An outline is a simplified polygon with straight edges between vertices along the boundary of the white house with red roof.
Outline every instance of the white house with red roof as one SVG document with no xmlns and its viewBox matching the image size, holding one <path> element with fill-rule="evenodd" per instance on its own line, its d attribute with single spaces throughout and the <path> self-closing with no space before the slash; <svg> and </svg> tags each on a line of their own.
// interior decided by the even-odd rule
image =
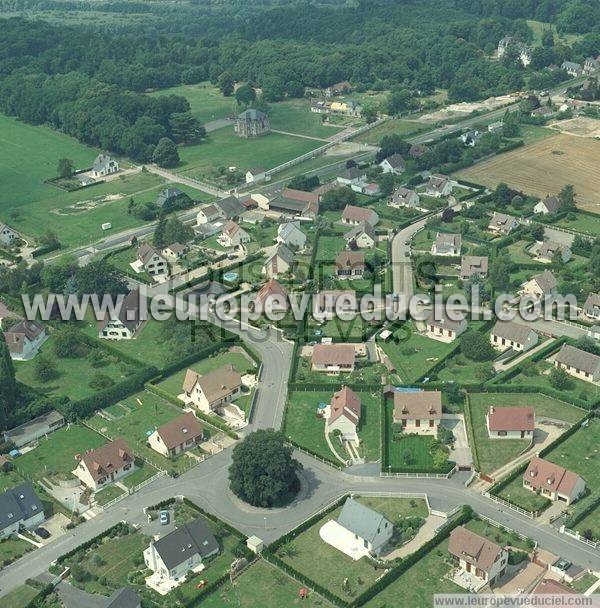
<svg viewBox="0 0 600 608">
<path fill-rule="evenodd" d="M 339 431 L 343 441 L 349 441 L 358 444 L 359 441 L 357 433 L 361 416 L 361 401 L 358 395 L 346 386 L 343 386 L 342 389 L 334 393 L 330 403 L 325 412 L 326 424 L 326 429 L 328 433 Z"/>
<path fill-rule="evenodd" d="M 89 451 L 82 455 L 75 455 L 79 466 L 72 472 L 84 485 L 96 491 L 105 487 L 131 473 L 135 470 L 135 459 L 134 454 L 123 438 L 118 438 L 94 450 Z"/>
<path fill-rule="evenodd" d="M 564 468 L 561 466 L 536 456 L 530 462 L 523 476 L 523 487 L 552 501 L 562 501 L 569 505 L 575 501 L 584 494 L 586 486 L 585 481 L 577 474 Z"/>
<path fill-rule="evenodd" d="M 263 313 L 267 315 L 272 312 L 279 313 L 287 311 L 289 303 L 288 300 L 288 292 L 276 279 L 272 278 L 264 284 L 258 292 L 254 301 L 254 311 Z"/>
<path fill-rule="evenodd" d="M 218 238 L 220 244 L 225 247 L 235 247 L 250 242 L 251 238 L 249 234 L 235 222 L 230 219 L 225 225 L 221 233 Z"/>
<path fill-rule="evenodd" d="M 535 413 L 533 407 L 501 407 L 491 406 L 486 416 L 486 422 L 489 438 L 532 438 L 535 428 Z"/>
</svg>

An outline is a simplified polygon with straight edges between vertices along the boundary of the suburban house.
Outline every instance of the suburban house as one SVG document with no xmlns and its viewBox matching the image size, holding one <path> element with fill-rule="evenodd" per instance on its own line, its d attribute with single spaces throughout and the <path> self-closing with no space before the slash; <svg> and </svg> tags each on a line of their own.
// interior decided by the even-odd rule
<svg viewBox="0 0 600 608">
<path fill-rule="evenodd" d="M 314 346 L 312 356 L 312 370 L 320 372 L 331 373 L 350 372 L 354 371 L 355 361 L 355 349 L 353 344 L 336 343 L 326 344 L 321 343 Z"/>
<path fill-rule="evenodd" d="M 0 223 L 0 244 L 7 246 L 11 246 L 15 240 L 21 240 L 21 234 L 7 225 L 1 222 Z"/>
<path fill-rule="evenodd" d="M 294 261 L 294 255 L 290 249 L 283 244 L 279 244 L 271 255 L 267 258 L 261 272 L 269 278 L 277 278 L 291 271 Z"/>
<path fill-rule="evenodd" d="M 463 256 L 461 262 L 460 278 L 463 280 L 467 280 L 476 277 L 483 279 L 487 277 L 488 271 L 488 256 Z"/>
<path fill-rule="evenodd" d="M 569 505 L 578 499 L 585 491 L 586 484 L 584 480 L 577 474 L 551 462 L 535 456 L 530 462 L 523 476 L 523 487 L 533 492 L 538 493 L 552 501 L 562 501 Z"/>
<path fill-rule="evenodd" d="M 281 186 L 276 186 L 265 193 L 253 195 L 259 207 L 268 210 L 274 210 L 289 215 L 304 217 L 315 220 L 319 208 L 320 195 L 315 192 L 308 192 L 291 188 L 281 188 Z"/>
<path fill-rule="evenodd" d="M 327 97 L 338 96 L 352 91 L 352 86 L 347 80 L 345 81 L 339 82 L 330 86 L 325 89 L 325 96 Z"/>
<path fill-rule="evenodd" d="M 535 118 L 549 118 L 555 115 L 556 111 L 551 107 L 545 106 L 541 106 L 531 111 L 531 116 Z"/>
<path fill-rule="evenodd" d="M 561 65 L 561 69 L 566 71 L 569 75 L 575 78 L 581 76 L 583 73 L 583 69 L 581 65 L 577 63 L 570 61 L 564 61 Z"/>
<path fill-rule="evenodd" d="M 480 536 L 463 526 L 459 526 L 451 531 L 448 548 L 449 553 L 456 559 L 459 567 L 469 578 L 469 585 L 476 589 L 486 584 L 492 585 L 495 580 L 505 572 L 508 564 L 508 552 L 500 546 L 485 538 Z"/>
<path fill-rule="evenodd" d="M 335 261 L 336 276 L 341 279 L 345 279 L 350 280 L 363 277 L 365 269 L 365 260 L 363 252 L 353 251 L 344 251 L 337 254 Z"/>
<path fill-rule="evenodd" d="M 93 178 L 99 178 L 119 172 L 119 163 L 106 154 L 99 154 L 96 158 L 94 162 L 90 173 Z"/>
<path fill-rule="evenodd" d="M 221 213 L 219 208 L 215 204 L 211 204 L 206 206 L 199 211 L 197 215 L 197 225 L 202 225 L 217 221 L 221 219 Z"/>
<path fill-rule="evenodd" d="M 486 416 L 486 422 L 489 438 L 531 438 L 535 429 L 535 415 L 533 407 L 501 407 L 491 406 Z"/>
<path fill-rule="evenodd" d="M 429 318 L 426 322 L 427 328 L 427 337 L 445 342 L 451 342 L 458 338 L 463 333 L 466 331 L 468 325 L 466 319 L 454 320 L 450 318 L 443 310 L 432 311 Z"/>
<path fill-rule="evenodd" d="M 143 270 L 152 276 L 161 276 L 169 273 L 169 268 L 168 261 L 155 249 L 151 245 L 144 243 L 137 249 L 137 258 Z"/>
<path fill-rule="evenodd" d="M 219 200 L 212 204 L 200 210 L 197 215 L 197 224 L 200 225 L 220 220 L 232 220 L 237 219 L 240 215 L 246 211 L 246 207 L 239 199 L 234 196 L 230 196 Z"/>
<path fill-rule="evenodd" d="M 248 184 L 265 182 L 266 178 L 266 171 L 268 170 L 263 167 L 260 166 L 249 169 L 246 173 L 244 181 Z"/>
<path fill-rule="evenodd" d="M 238 115 L 234 124 L 234 131 L 239 137 L 246 138 L 252 138 L 262 136 L 268 134 L 270 131 L 270 121 L 268 115 L 261 111 L 256 109 L 248 109 Z"/>
<path fill-rule="evenodd" d="M 537 259 L 542 262 L 549 263 L 553 262 L 555 256 L 559 255 L 562 262 L 567 263 L 572 257 L 572 251 L 568 246 L 548 240 L 543 242 L 543 243 L 537 252 Z"/>
<path fill-rule="evenodd" d="M 589 75 L 594 73 L 600 70 L 600 54 L 597 58 L 592 57 L 588 57 L 584 60 L 583 67 L 583 74 Z"/>
<path fill-rule="evenodd" d="M 533 296 L 538 298 L 556 293 L 558 283 L 555 277 L 551 271 L 545 270 L 544 272 L 536 275 L 523 284 L 523 295 Z"/>
<path fill-rule="evenodd" d="M 185 196 L 185 193 L 178 188 L 171 187 L 161 190 L 156 199 L 155 204 L 159 208 L 168 207 L 174 203 L 180 196 Z"/>
<path fill-rule="evenodd" d="M 515 351 L 525 352 L 538 344 L 538 334 L 534 330 L 527 326 L 513 321 L 504 321 L 498 320 L 491 331 L 490 336 L 490 341 L 493 347 L 501 351 L 511 349 Z"/>
<path fill-rule="evenodd" d="M 438 232 L 435 240 L 432 245 L 431 252 L 433 255 L 442 256 L 459 256 L 461 252 L 462 242 L 462 236 L 458 234 Z"/>
<path fill-rule="evenodd" d="M 11 359 L 19 361 L 30 360 L 36 356 L 41 346 L 48 337 L 45 328 L 37 321 L 22 320 L 3 333 L 10 353 Z"/>
<path fill-rule="evenodd" d="M 488 226 L 488 230 L 495 233 L 500 234 L 508 235 L 519 226 L 518 220 L 514 217 L 510 215 L 497 212 L 494 213 Z"/>
<path fill-rule="evenodd" d="M 143 321 L 140 314 L 140 293 L 137 289 L 129 292 L 125 297 L 117 314 L 105 315 L 104 319 L 99 322 L 99 338 L 117 340 L 134 339 Z"/>
<path fill-rule="evenodd" d="M 403 432 L 421 434 L 436 435 L 442 414 L 442 400 L 440 391 L 429 391 L 405 392 L 395 391 L 394 396 L 393 423 L 402 426 Z"/>
<path fill-rule="evenodd" d="M 328 408 L 325 413 L 326 423 L 326 432 L 331 433 L 339 430 L 341 440 L 352 442 L 358 445 L 359 441 L 357 433 L 361 415 L 361 401 L 358 395 L 353 391 L 344 385 L 340 390 L 334 393 Z"/>
<path fill-rule="evenodd" d="M 75 457 L 79 463 L 73 473 L 86 486 L 97 491 L 133 472 L 136 468 L 134 454 L 123 438 L 118 438 L 94 450 L 88 451 L 82 455 L 78 453 Z"/>
<path fill-rule="evenodd" d="M 564 344 L 561 349 L 556 355 L 554 359 L 554 363 L 555 367 L 562 368 L 568 373 L 575 377 L 585 381 L 594 383 L 600 381 L 600 356 L 590 353 L 567 344 Z"/>
<path fill-rule="evenodd" d="M 204 375 L 199 374 L 191 369 L 187 369 L 183 384 L 183 396 L 185 401 L 189 402 L 205 413 L 210 413 L 233 401 L 241 395 L 242 391 L 241 377 L 232 364 L 226 364 Z"/>
<path fill-rule="evenodd" d="M 275 279 L 272 278 L 260 288 L 254 301 L 254 310 L 265 314 L 285 312 L 288 308 L 288 291 Z"/>
<path fill-rule="evenodd" d="M 44 413 L 30 421 L 4 432 L 4 440 L 13 443 L 15 447 L 19 448 L 47 435 L 65 425 L 65 417 L 56 410 L 51 410 L 48 412 Z"/>
<path fill-rule="evenodd" d="M 341 220 L 343 224 L 354 225 L 358 225 L 364 222 L 368 222 L 373 227 L 378 223 L 379 217 L 377 213 L 371 209 L 350 205 L 346 205 L 342 213 Z"/>
<path fill-rule="evenodd" d="M 144 550 L 143 554 L 145 565 L 155 574 L 147 581 L 151 587 L 154 581 L 165 583 L 173 583 L 172 588 L 184 580 L 189 572 L 200 572 L 204 560 L 219 553 L 219 545 L 215 537 L 211 532 L 203 519 L 199 518 L 182 525 L 158 540 L 152 540 L 148 548 Z"/>
<path fill-rule="evenodd" d="M 374 228 L 367 222 L 361 222 L 353 227 L 353 228 L 344 235 L 347 245 L 351 249 L 374 248 L 376 241 L 376 234 Z"/>
<path fill-rule="evenodd" d="M 600 293 L 590 293 L 587 298 L 584 304 L 582 311 L 585 316 L 589 319 L 596 320 L 600 320 Z"/>
<path fill-rule="evenodd" d="M 27 481 L 0 494 L 0 538 L 4 538 L 18 533 L 22 529 L 34 529 L 44 522 L 45 516 L 42 502 L 38 497 L 31 482 Z"/>
<path fill-rule="evenodd" d="M 296 249 L 301 250 L 305 247 L 307 239 L 306 235 L 300 228 L 300 223 L 296 221 L 294 222 L 287 222 L 279 225 L 277 233 L 277 242 Z"/>
<path fill-rule="evenodd" d="M 358 310 L 358 304 L 355 290 L 322 290 L 313 296 L 313 315 L 316 320 L 321 321 L 332 319 L 337 315 L 353 313 Z"/>
<path fill-rule="evenodd" d="M 341 174 L 337 176 L 337 182 L 342 185 L 349 186 L 356 186 L 361 183 L 365 181 L 367 176 L 365 169 L 362 169 L 357 166 L 353 166 L 348 168 Z"/>
<path fill-rule="evenodd" d="M 162 255 L 172 260 L 178 260 L 182 258 L 187 254 L 189 250 L 188 246 L 180 243 L 174 243 L 162 249 Z"/>
<path fill-rule="evenodd" d="M 413 208 L 418 206 L 420 202 L 420 197 L 416 191 L 403 187 L 399 187 L 394 191 L 388 204 L 389 206 L 396 207 L 406 207 Z"/>
<path fill-rule="evenodd" d="M 251 238 L 249 234 L 235 222 L 233 220 L 229 220 L 226 224 L 218 238 L 220 244 L 225 247 L 235 247 L 250 242 Z"/>
<path fill-rule="evenodd" d="M 448 196 L 452 193 L 453 185 L 452 180 L 448 176 L 441 174 L 434 174 L 430 176 L 426 189 L 427 195 L 438 198 L 444 196 Z"/>
<path fill-rule="evenodd" d="M 148 442 L 151 448 L 166 457 L 173 457 L 197 446 L 202 440 L 204 436 L 204 430 L 193 412 L 186 412 L 167 423 L 157 428 L 148 438 Z"/>
<path fill-rule="evenodd" d="M 391 173 L 395 175 L 400 175 L 405 171 L 406 164 L 403 158 L 400 154 L 396 153 L 386 158 L 381 162 L 379 163 L 379 167 L 381 167 L 383 173 Z"/>
<path fill-rule="evenodd" d="M 535 214 L 552 215 L 558 212 L 561 207 L 561 203 L 560 199 L 556 196 L 549 196 L 539 202 L 534 206 L 533 210 Z"/>
<path fill-rule="evenodd" d="M 502 133 L 504 125 L 504 121 L 500 120 L 493 123 L 490 123 L 487 128 L 488 132 L 494 134 L 498 133 Z"/>
<path fill-rule="evenodd" d="M 356 500 L 351 495 L 346 500 L 337 519 L 326 522 L 319 531 L 320 537 L 326 542 L 355 560 L 360 559 L 365 556 L 379 556 L 384 550 L 393 535 L 394 526 L 386 517 Z"/>
</svg>

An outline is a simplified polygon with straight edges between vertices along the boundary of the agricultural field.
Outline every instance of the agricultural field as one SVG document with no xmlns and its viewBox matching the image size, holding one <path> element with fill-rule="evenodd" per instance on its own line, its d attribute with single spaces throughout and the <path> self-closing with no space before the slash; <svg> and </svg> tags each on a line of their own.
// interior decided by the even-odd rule
<svg viewBox="0 0 600 608">
<path fill-rule="evenodd" d="M 494 157 L 459 172 L 456 176 L 494 188 L 498 183 L 503 182 L 530 195 L 542 198 L 551 193 L 557 193 L 567 184 L 575 184 L 577 206 L 581 209 L 597 213 L 600 208 L 600 174 L 595 170 L 600 152 L 600 142 L 590 139 L 560 134 Z"/>
<path fill-rule="evenodd" d="M 294 392 L 290 394 L 286 412 L 284 433 L 298 444 L 328 459 L 334 458 L 325 438 L 325 420 L 315 414 L 320 403 L 330 403 L 334 391 L 339 390 L 340 385 L 332 386 L 331 392 Z M 361 442 L 360 454 L 368 461 L 377 461 L 380 456 L 380 432 L 381 398 L 376 394 L 361 392 L 357 393 L 361 400 L 362 412 L 358 435 Z M 346 455 L 338 441 L 332 438 L 333 443 L 340 456 L 345 459 Z"/>
<path fill-rule="evenodd" d="M 473 450 L 476 454 L 480 471 L 489 475 L 515 458 L 529 445 L 529 439 L 490 439 L 487 432 L 486 416 L 491 406 L 502 407 L 524 407 L 533 406 L 538 420 L 543 417 L 574 424 L 583 418 L 585 413 L 579 409 L 541 394 L 519 393 L 471 393 L 468 398 L 471 417 L 471 425 L 470 440 L 474 443 Z"/>
</svg>

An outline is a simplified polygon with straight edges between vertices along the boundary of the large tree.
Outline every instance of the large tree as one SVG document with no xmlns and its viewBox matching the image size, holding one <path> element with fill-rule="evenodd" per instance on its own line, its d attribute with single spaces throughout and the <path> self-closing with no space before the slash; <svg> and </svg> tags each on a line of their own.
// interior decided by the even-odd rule
<svg viewBox="0 0 600 608">
<path fill-rule="evenodd" d="M 169 168 L 176 166 L 180 160 L 176 144 L 170 138 L 161 138 L 159 141 L 154 150 L 152 157 L 153 162 L 162 167 Z"/>
<path fill-rule="evenodd" d="M 234 448 L 232 457 L 233 461 L 229 471 L 230 488 L 241 499 L 254 506 L 268 508 L 285 504 L 298 491 L 299 485 L 298 472 L 302 469 L 302 465 L 292 457 L 292 448 L 286 445 L 283 433 L 270 429 L 257 431 L 249 435 L 239 444 Z"/>
<path fill-rule="evenodd" d="M 3 333 L 0 331 L 0 421 L 4 425 L 15 408 L 17 396 L 17 390 L 14 367 L 6 341 Z"/>
<path fill-rule="evenodd" d="M 107 262 L 103 260 L 93 261 L 79 269 L 75 277 L 77 292 L 80 296 L 86 294 L 97 294 L 101 296 L 108 294 L 115 296 L 119 294 L 126 294 L 128 291 L 127 284 L 117 269 Z"/>
</svg>

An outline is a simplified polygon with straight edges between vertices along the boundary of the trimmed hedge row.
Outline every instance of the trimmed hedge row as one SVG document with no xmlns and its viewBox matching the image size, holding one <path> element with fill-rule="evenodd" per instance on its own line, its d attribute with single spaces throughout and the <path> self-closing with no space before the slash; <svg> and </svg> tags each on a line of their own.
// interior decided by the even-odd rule
<svg viewBox="0 0 600 608">
<path fill-rule="evenodd" d="M 104 538 L 111 536 L 114 532 L 118 533 L 130 530 L 129 525 L 124 521 L 122 521 L 102 532 L 91 539 L 84 542 L 75 548 L 59 556 L 56 560 L 57 565 L 63 564 L 66 560 L 75 555 L 81 550 L 85 550 Z"/>
<path fill-rule="evenodd" d="M 593 500 L 583 509 L 578 513 L 570 516 L 566 518 L 565 525 L 566 528 L 572 529 L 581 521 L 597 508 L 600 508 L 600 495 Z"/>
</svg>

